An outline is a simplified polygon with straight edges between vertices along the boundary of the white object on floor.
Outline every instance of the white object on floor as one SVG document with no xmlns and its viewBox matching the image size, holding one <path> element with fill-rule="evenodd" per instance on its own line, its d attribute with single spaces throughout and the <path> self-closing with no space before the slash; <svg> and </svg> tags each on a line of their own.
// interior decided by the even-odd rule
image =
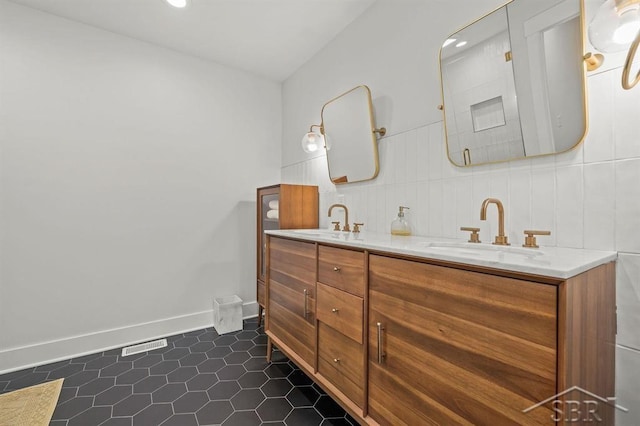
<svg viewBox="0 0 640 426">
<path fill-rule="evenodd" d="M 238 331 L 243 329 L 242 312 L 242 299 L 236 295 L 218 298 L 214 298 L 214 327 L 219 335 L 231 332 Z"/>
</svg>

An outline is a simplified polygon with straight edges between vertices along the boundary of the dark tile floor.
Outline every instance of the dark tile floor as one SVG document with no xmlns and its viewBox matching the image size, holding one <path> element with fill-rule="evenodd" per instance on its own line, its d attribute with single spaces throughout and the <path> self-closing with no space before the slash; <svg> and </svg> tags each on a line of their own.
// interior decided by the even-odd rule
<svg viewBox="0 0 640 426">
<path fill-rule="evenodd" d="M 125 357 L 121 357 L 121 348 L 6 374 L 0 376 L 0 394 L 13 390 L 61 378 L 66 378 L 50 426 L 139 426 L 158 426 L 222 425 L 226 426 L 277 425 L 297 426 L 316 425 L 357 425 L 356 421 L 347 414 L 319 387 L 282 354 L 276 350 L 271 365 L 266 362 L 266 338 L 262 327 L 258 328 L 256 319 L 245 321 L 244 330 L 219 336 L 212 328 L 167 337 L 168 347 Z"/>
</svg>

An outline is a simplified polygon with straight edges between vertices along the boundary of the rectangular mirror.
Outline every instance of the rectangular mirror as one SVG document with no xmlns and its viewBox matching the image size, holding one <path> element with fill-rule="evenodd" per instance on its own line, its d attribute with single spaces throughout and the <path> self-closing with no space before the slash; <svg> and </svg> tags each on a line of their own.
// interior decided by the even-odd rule
<svg viewBox="0 0 640 426">
<path fill-rule="evenodd" d="M 335 184 L 351 183 L 373 179 L 379 174 L 379 161 L 372 102 L 369 87 L 361 85 L 329 101 L 323 106 L 321 115 L 330 180 Z"/>
<path fill-rule="evenodd" d="M 583 25 L 583 0 L 513 0 L 453 34 L 444 42 L 440 52 L 441 79 L 448 158 L 456 166 L 468 166 L 564 152 L 575 147 L 583 140 L 587 129 Z"/>
</svg>

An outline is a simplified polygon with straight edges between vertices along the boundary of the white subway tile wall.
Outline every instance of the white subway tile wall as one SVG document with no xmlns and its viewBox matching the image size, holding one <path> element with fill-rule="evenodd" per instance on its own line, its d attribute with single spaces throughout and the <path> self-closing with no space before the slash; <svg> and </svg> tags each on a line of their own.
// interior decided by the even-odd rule
<svg viewBox="0 0 640 426">
<path fill-rule="evenodd" d="M 618 260 L 617 267 L 617 295 L 618 317 L 618 325 L 617 344 L 636 349 L 640 348 L 640 279 L 640 255 L 621 253 Z"/>
<path fill-rule="evenodd" d="M 616 210 L 615 214 L 616 234 L 616 248 L 618 251 L 640 253 L 640 238 L 638 238 L 640 231 L 640 158 L 621 160 L 615 162 L 615 200 Z M 636 143 L 640 143 L 636 138 Z"/>
<path fill-rule="evenodd" d="M 615 86 L 618 82 L 612 80 L 610 72 L 592 76 L 588 80 L 589 99 L 597 101 L 589 103 L 589 126 L 584 145 L 584 159 L 586 163 L 611 160 L 615 158 L 615 145 L 613 142 L 613 125 L 614 111 L 611 107 L 614 103 Z"/>
<path fill-rule="evenodd" d="M 625 159 L 629 158 L 640 157 L 640 137 L 638 131 L 638 111 L 640 111 L 640 96 L 638 96 L 638 86 L 633 90 L 620 90 L 621 73 L 620 69 L 607 74 L 615 74 L 614 83 L 615 84 L 613 104 L 613 119 L 611 120 L 613 132 L 616 159 Z M 591 99 L 597 101 L 597 99 Z"/>
<path fill-rule="evenodd" d="M 621 405 L 636 407 L 632 412 L 618 417 L 617 425 L 640 424 L 640 324 L 640 134 L 637 130 L 638 114 L 640 110 L 640 87 L 626 92 L 620 86 L 621 69 L 616 69 L 590 76 L 588 80 L 589 98 L 589 132 L 583 144 L 571 151 L 558 155 L 469 168 L 457 168 L 447 160 L 442 121 L 399 134 L 388 128 L 388 135 L 379 141 L 380 173 L 375 180 L 336 187 L 329 181 L 325 156 L 282 168 L 283 182 L 320 185 L 320 227 L 329 227 L 330 220 L 324 212 L 342 194 L 352 217 L 365 223 L 364 230 L 387 233 L 400 204 L 412 208 L 407 214 L 415 235 L 441 237 L 468 238 L 458 227 L 471 226 L 481 227 L 481 241 L 492 241 L 497 232 L 497 212 L 490 206 L 486 223 L 479 220 L 481 202 L 488 197 L 497 197 L 504 203 L 506 214 L 506 230 L 513 245 L 521 245 L 524 239 L 523 230 L 529 228 L 550 230 L 553 234 L 537 238 L 540 246 L 556 246 L 619 251 L 617 282 L 618 302 L 618 336 L 617 395 Z"/>
<path fill-rule="evenodd" d="M 562 167 L 556 167 L 556 205 L 557 227 L 556 231 L 557 237 L 557 245 L 562 247 L 583 248 L 584 217 L 583 176 L 583 169 L 582 165 L 574 165 L 576 166 Z"/>
<path fill-rule="evenodd" d="M 640 405 L 640 380 L 638 380 L 637 374 L 630 374 L 626 372 L 636 372 L 640 371 L 640 352 L 629 348 L 618 346 L 616 350 L 616 367 L 617 371 L 616 378 L 616 404 L 628 410 L 627 412 L 620 410 L 616 410 L 616 425 L 621 426 L 634 426 L 640 424 L 638 421 L 638 412 Z"/>
<path fill-rule="evenodd" d="M 611 219 L 615 217 L 615 169 L 613 161 L 585 164 L 583 169 L 584 187 L 584 249 L 615 250 L 615 221 Z"/>
</svg>

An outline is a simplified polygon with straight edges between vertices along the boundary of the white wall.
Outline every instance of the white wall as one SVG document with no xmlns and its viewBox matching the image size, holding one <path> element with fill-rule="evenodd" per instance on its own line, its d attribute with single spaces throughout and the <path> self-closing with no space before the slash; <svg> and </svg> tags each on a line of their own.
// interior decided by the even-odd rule
<svg viewBox="0 0 640 426">
<path fill-rule="evenodd" d="M 540 237 L 539 243 L 543 245 L 619 251 L 617 286 L 618 300 L 617 403 L 632 410 L 626 415 L 618 413 L 618 425 L 640 424 L 640 336 L 640 238 L 640 142 L 636 128 L 640 101 L 640 86 L 629 92 L 620 88 L 620 68 L 593 74 L 588 78 L 590 130 L 584 143 L 571 152 L 556 156 L 462 169 L 453 166 L 446 160 L 440 112 L 434 108 L 440 101 L 437 74 L 437 52 L 446 35 L 457 28 L 453 18 L 444 16 L 445 12 L 462 15 L 461 21 L 489 11 L 495 3 L 488 1 L 444 2 L 426 0 L 422 2 L 378 2 L 284 84 L 283 182 L 319 184 L 321 191 L 321 226 L 329 226 L 325 209 L 341 195 L 350 209 L 350 218 L 365 223 L 365 229 L 387 233 L 400 204 L 412 207 L 409 216 L 416 234 L 464 238 L 459 226 L 480 226 L 482 241 L 491 241 L 496 232 L 497 221 L 494 209 L 485 223 L 478 220 L 481 201 L 487 197 L 498 197 L 505 203 L 507 228 L 512 245 L 523 244 L 523 230 L 530 227 L 551 230 L 551 237 Z M 368 182 L 335 187 L 327 178 L 325 157 L 305 158 L 299 146 L 299 139 L 316 117 L 324 100 L 355 84 L 369 84 L 373 94 L 378 126 L 387 126 L 388 134 L 379 143 L 381 168 L 379 178 Z"/>
<path fill-rule="evenodd" d="M 212 298 L 236 293 L 255 309 L 255 196 L 255 188 L 280 181 L 281 85 L 255 76 L 0 0 L 0 373 L 18 367 L 212 324 Z"/>
</svg>

